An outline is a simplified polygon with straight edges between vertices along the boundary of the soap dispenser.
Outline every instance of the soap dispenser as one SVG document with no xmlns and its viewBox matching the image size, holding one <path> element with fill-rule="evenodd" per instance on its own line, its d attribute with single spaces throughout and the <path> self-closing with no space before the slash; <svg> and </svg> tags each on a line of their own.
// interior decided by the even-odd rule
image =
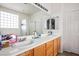
<svg viewBox="0 0 79 59">
<path fill-rule="evenodd" d="M 35 37 L 37 37 L 37 32 L 35 30 Z"/>
<path fill-rule="evenodd" d="M 34 38 L 37 38 L 38 36 L 36 31 L 34 31 L 33 34 L 34 34 Z"/>
</svg>

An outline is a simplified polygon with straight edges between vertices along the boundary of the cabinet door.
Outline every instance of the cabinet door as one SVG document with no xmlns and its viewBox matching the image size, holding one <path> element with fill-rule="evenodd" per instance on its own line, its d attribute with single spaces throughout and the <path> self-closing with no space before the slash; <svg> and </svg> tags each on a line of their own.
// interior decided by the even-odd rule
<svg viewBox="0 0 79 59">
<path fill-rule="evenodd" d="M 34 54 L 34 52 L 32 48 L 31 51 L 30 49 L 27 53 L 26 51 L 26 56 L 33 56 Z"/>
<path fill-rule="evenodd" d="M 33 56 L 33 50 L 34 49 L 30 50 L 18 55 L 16 56 Z"/>
<path fill-rule="evenodd" d="M 61 45 L 61 40 L 59 36 L 58 41 L 58 53 L 60 53 Z"/>
<path fill-rule="evenodd" d="M 35 48 L 34 49 L 34 56 L 45 56 L 45 44 L 43 44 L 39 46 Z"/>
<path fill-rule="evenodd" d="M 56 39 L 54 39 L 54 55 L 55 57 L 58 53 L 58 40 Z"/>
<path fill-rule="evenodd" d="M 46 55 L 49 56 L 53 56 L 54 53 L 53 50 L 54 52 L 53 48 L 54 50 L 53 41 L 50 41 L 46 43 Z"/>
</svg>

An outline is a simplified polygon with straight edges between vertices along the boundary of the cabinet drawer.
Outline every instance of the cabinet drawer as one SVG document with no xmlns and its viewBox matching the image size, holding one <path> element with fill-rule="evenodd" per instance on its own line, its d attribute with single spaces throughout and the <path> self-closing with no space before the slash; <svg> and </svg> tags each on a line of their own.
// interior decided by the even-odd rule
<svg viewBox="0 0 79 59">
<path fill-rule="evenodd" d="M 30 50 L 18 55 L 16 56 L 33 56 L 33 49 Z"/>
<path fill-rule="evenodd" d="M 56 38 L 54 41 L 54 48 L 57 49 L 58 45 L 58 40 Z"/>
<path fill-rule="evenodd" d="M 30 50 L 27 52 L 26 51 L 26 56 L 33 56 L 34 55 L 33 52 L 34 54 L 33 49 L 32 49 Z"/>
<path fill-rule="evenodd" d="M 54 56 L 56 56 L 58 54 L 56 49 L 55 51 L 54 49 Z"/>
<path fill-rule="evenodd" d="M 60 53 L 61 45 L 61 40 L 59 36 L 58 41 L 58 53 Z"/>
<path fill-rule="evenodd" d="M 55 39 L 54 40 L 54 55 L 55 57 L 58 53 L 58 42 L 57 38 Z"/>
<path fill-rule="evenodd" d="M 53 41 L 50 41 L 46 43 L 46 46 L 47 50 L 53 48 Z"/>
<path fill-rule="evenodd" d="M 54 45 L 53 41 L 54 40 L 47 42 L 46 45 L 46 55 L 49 56 L 53 56 L 54 52 L 53 54 L 54 49 L 53 51 L 54 48 L 53 43 Z"/>
<path fill-rule="evenodd" d="M 45 44 L 43 44 L 39 46 L 35 48 L 34 49 L 34 56 L 45 56 Z"/>
<path fill-rule="evenodd" d="M 46 55 L 49 56 L 53 56 L 54 53 L 52 48 L 50 48 L 50 49 L 46 51 Z"/>
</svg>

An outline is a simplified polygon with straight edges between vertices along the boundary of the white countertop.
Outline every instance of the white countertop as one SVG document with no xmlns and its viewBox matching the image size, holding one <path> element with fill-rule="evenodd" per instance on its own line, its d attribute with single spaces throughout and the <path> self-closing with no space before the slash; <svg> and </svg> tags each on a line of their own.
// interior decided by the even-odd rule
<svg viewBox="0 0 79 59">
<path fill-rule="evenodd" d="M 36 39 L 34 39 L 33 43 L 25 46 L 19 47 L 11 47 L 5 48 L 0 51 L 0 56 L 15 56 L 29 50 L 34 48 L 49 41 L 54 40 L 56 38 L 62 36 L 58 34 L 54 35 L 51 35 L 47 37 L 40 38 Z M 51 40 L 51 38 L 52 38 L 52 39 Z"/>
</svg>

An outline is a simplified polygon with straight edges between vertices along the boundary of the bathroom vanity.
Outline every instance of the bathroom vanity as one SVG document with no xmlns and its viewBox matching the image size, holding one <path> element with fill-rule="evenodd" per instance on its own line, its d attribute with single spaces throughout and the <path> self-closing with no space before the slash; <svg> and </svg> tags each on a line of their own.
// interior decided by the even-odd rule
<svg viewBox="0 0 79 59">
<path fill-rule="evenodd" d="M 14 34 L 16 35 L 16 39 L 15 40 L 11 39 L 13 40 L 9 40 L 11 41 L 9 42 L 13 44 L 8 44 L 10 45 L 5 48 L 2 48 L 0 51 L 0 56 L 55 56 L 60 52 L 61 44 L 60 45 L 61 41 L 61 36 L 62 35 L 58 34 L 59 32 L 60 34 L 59 29 L 60 31 L 59 27 L 59 23 L 57 22 L 58 20 L 56 22 L 56 19 L 50 15 L 49 14 L 48 12 L 38 7 L 37 5 L 28 3 L 24 3 L 18 4 L 20 3 L 17 3 L 13 4 L 0 4 L 1 7 L 2 5 L 1 9 L 4 10 L 4 9 L 7 10 L 12 11 L 12 12 L 9 12 L 5 11 L 1 13 L 6 15 L 2 18 L 6 18 L 6 16 L 7 14 L 11 14 L 5 19 L 4 19 L 5 20 L 1 19 L 3 21 L 2 23 L 5 24 L 7 24 L 8 22 L 12 22 L 11 23 L 5 26 L 5 25 L 2 27 L 4 28 L 0 28 L 1 35 L 4 34 Z M 12 15 L 17 15 L 16 18 L 17 19 L 14 19 Z M 8 19 L 8 17 L 11 17 L 11 20 L 8 20 Z M 35 38 L 32 38 L 32 36 L 33 34 Z M 49 32 L 52 35 L 48 35 Z M 55 32 L 54 34 L 54 31 L 57 32 L 57 35 Z M 16 8 L 20 7 L 20 9 L 18 9 Z M 8 25 L 13 25 L 9 27 Z M 10 7 L 7 7 L 7 5 L 10 6 Z M 3 23 L 6 22 L 4 21 L 7 20 L 6 23 Z M 6 45 L 5 43 L 4 47 Z M 11 7 L 13 7 L 14 5 L 14 8 Z M 15 13 L 11 13 L 13 12 L 14 12 Z M 16 21 L 13 20 L 18 20 Z M 23 38 L 22 40 L 20 39 Z M 23 10 L 20 10 L 21 9 Z M 18 37 L 20 38 L 17 38 Z"/>
<path fill-rule="evenodd" d="M 60 44 L 61 40 L 59 35 L 58 37 L 52 38 L 47 42 L 39 45 L 34 48 L 29 50 L 17 55 L 18 56 L 56 56 L 59 52 L 60 54 L 60 49 L 61 45 Z"/>
<path fill-rule="evenodd" d="M 61 41 L 61 36 L 57 34 L 58 35 L 52 35 L 44 37 L 42 37 L 35 39 L 32 40 L 32 43 L 31 43 L 27 45 L 23 45 L 11 47 L 5 48 L 1 50 L 0 51 L 0 56 L 56 56 L 59 52 L 60 54 L 61 43 L 60 45 Z M 4 53 L 3 54 L 3 52 L 4 52 Z"/>
</svg>

